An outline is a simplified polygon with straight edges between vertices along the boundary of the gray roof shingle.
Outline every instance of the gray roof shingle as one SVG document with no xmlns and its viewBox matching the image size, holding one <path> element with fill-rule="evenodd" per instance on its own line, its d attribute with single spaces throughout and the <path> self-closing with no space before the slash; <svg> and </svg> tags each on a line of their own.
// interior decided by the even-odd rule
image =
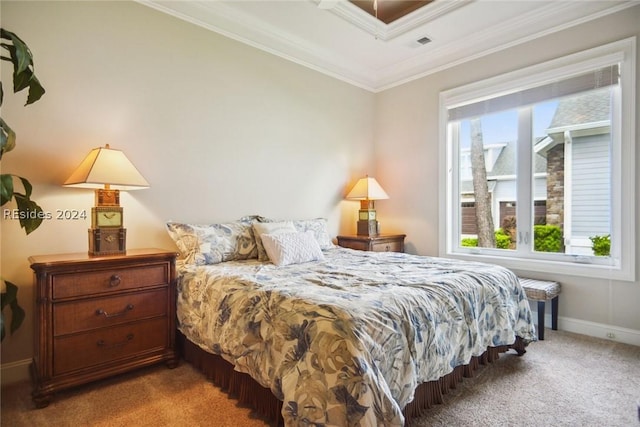
<svg viewBox="0 0 640 427">
<path fill-rule="evenodd" d="M 610 120 L 610 88 L 606 87 L 561 99 L 549 127 L 555 128 L 585 123 L 589 123 Z"/>
</svg>

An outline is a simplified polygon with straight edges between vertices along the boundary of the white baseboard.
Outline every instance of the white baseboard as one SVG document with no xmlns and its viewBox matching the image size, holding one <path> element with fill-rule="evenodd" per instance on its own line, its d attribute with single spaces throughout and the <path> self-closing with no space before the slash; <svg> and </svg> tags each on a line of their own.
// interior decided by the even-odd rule
<svg viewBox="0 0 640 427">
<path fill-rule="evenodd" d="M 569 332 L 581 334 L 589 336 L 633 345 L 640 346 L 640 330 L 635 330 L 626 328 L 570 318 L 558 316 L 558 329 Z M 546 328 L 551 328 L 551 315 L 545 312 L 545 324 Z M 537 322 L 537 314 L 534 309 L 533 314 L 534 321 Z"/>
<path fill-rule="evenodd" d="M 590 336 L 633 345 L 640 346 L 640 331 L 621 327 L 574 319 L 568 318 L 559 318 L 559 329 Z"/>
<path fill-rule="evenodd" d="M 2 363 L 1 368 L 1 374 L 0 378 L 2 386 L 19 382 L 29 380 L 30 376 L 30 365 L 32 361 L 31 359 L 25 359 L 23 360 L 6 363 Z"/>
</svg>

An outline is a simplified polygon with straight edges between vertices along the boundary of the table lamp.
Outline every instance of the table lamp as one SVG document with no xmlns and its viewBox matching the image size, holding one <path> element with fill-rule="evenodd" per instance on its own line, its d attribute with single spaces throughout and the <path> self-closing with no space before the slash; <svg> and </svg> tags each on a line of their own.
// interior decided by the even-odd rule
<svg viewBox="0 0 640 427">
<path fill-rule="evenodd" d="M 63 185 L 68 187 L 95 188 L 95 205 L 91 210 L 91 227 L 88 231 L 89 237 L 89 255 L 96 256 L 126 254 L 126 230 L 123 226 L 123 210 L 120 205 L 119 190 L 131 190 L 148 188 L 149 184 L 121 150 L 112 149 L 108 145 L 93 149 Z"/>
<path fill-rule="evenodd" d="M 345 198 L 352 200 L 360 200 L 361 206 L 359 212 L 359 219 L 357 223 L 357 235 L 366 236 L 375 236 L 379 234 L 379 222 L 378 224 L 374 203 L 375 200 L 387 199 L 390 198 L 374 178 L 367 176 L 359 180 Z"/>
</svg>

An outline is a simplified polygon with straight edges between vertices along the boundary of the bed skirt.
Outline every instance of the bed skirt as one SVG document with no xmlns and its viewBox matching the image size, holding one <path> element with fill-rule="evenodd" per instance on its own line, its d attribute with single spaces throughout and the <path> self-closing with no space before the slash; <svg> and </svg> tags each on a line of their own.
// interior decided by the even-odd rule
<svg viewBox="0 0 640 427">
<path fill-rule="evenodd" d="M 253 409 L 257 415 L 271 423 L 280 426 L 285 424 L 281 413 L 282 403 L 268 389 L 261 386 L 247 374 L 238 372 L 233 369 L 233 365 L 217 355 L 209 353 L 187 339 L 182 333 L 177 331 L 177 340 L 184 359 L 206 375 L 214 384 L 238 400 L 240 404 L 245 405 Z M 496 347 L 489 347 L 481 356 L 473 357 L 469 364 L 456 367 L 453 371 L 437 380 L 420 384 L 416 389 L 414 399 L 403 410 L 406 425 L 413 419 L 422 416 L 432 406 L 443 402 L 443 396 L 451 389 L 455 389 L 457 385 L 464 377 L 473 377 L 474 373 L 481 365 L 485 365 L 498 359 L 500 354 L 514 348 L 520 356 L 525 353 L 523 342 L 518 336 L 514 344 Z"/>
</svg>

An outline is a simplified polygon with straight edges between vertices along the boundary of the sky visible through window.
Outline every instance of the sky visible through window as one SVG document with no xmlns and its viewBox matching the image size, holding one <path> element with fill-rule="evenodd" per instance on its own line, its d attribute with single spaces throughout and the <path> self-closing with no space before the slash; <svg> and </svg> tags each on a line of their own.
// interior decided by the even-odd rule
<svg viewBox="0 0 640 427">
<path fill-rule="evenodd" d="M 482 116 L 481 121 L 484 145 L 516 141 L 517 137 L 518 114 L 516 108 L 498 113 Z M 546 136 L 546 129 L 548 129 L 558 104 L 558 100 L 554 100 L 534 105 L 534 121 L 533 125 L 535 138 Z M 470 120 L 465 120 L 461 122 L 460 131 L 460 148 L 464 149 L 470 147 Z"/>
</svg>

